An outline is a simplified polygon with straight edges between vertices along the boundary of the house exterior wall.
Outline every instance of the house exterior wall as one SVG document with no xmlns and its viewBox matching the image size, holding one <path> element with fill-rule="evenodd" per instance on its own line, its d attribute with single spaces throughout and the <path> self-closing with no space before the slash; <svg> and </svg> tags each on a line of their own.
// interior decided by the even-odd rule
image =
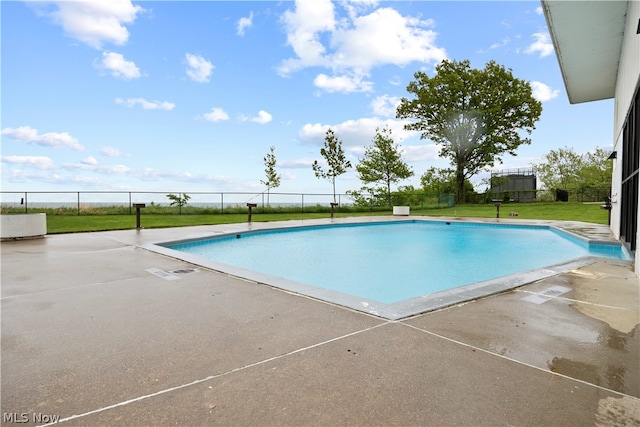
<svg viewBox="0 0 640 427">
<path fill-rule="evenodd" d="M 622 143 L 623 129 L 635 93 L 640 84 L 640 34 L 636 34 L 640 25 L 640 2 L 634 1 L 629 1 L 618 70 L 615 95 L 614 130 L 614 150 L 618 153 L 613 165 L 612 191 L 613 201 L 611 220 L 611 229 L 616 237 L 620 237 L 621 204 L 619 198 L 622 186 L 622 165 L 621 161 L 624 156 Z M 640 272 L 640 256 L 636 256 L 635 267 L 636 274 Z M 640 210 L 637 214 L 640 221 Z"/>
<path fill-rule="evenodd" d="M 640 75 L 640 34 L 636 34 L 638 28 L 640 17 L 640 2 L 636 1 L 628 1 L 627 16 L 618 69 L 615 96 L 615 113 L 614 117 L 615 123 L 616 140 L 618 139 L 629 110 L 630 104 L 636 88 L 638 86 Z"/>
</svg>

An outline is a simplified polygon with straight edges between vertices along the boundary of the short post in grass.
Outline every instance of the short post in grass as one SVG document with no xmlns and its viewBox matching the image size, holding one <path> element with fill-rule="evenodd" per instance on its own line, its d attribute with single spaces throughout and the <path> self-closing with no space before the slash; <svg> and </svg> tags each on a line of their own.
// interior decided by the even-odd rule
<svg viewBox="0 0 640 427">
<path fill-rule="evenodd" d="M 496 218 L 499 218 L 499 212 L 501 204 L 501 201 L 497 200 L 494 199 L 494 205 L 496 208 Z"/>
<path fill-rule="evenodd" d="M 331 209 L 331 219 L 335 218 L 334 217 L 334 211 L 335 207 L 339 205 L 338 203 L 332 202 L 330 203 Z"/>
<path fill-rule="evenodd" d="M 251 223 L 252 221 L 252 208 L 258 207 L 256 203 L 247 203 L 248 211 L 248 223 Z"/>
<path fill-rule="evenodd" d="M 134 203 L 133 206 L 136 210 L 136 229 L 141 229 L 140 213 L 140 209 L 146 207 L 146 204 L 142 203 Z"/>
</svg>

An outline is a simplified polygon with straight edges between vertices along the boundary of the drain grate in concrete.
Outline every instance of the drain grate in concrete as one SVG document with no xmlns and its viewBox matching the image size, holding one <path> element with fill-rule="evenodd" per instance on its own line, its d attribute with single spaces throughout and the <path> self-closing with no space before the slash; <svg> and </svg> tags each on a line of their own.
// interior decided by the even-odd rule
<svg viewBox="0 0 640 427">
<path fill-rule="evenodd" d="M 166 272 L 160 269 L 156 268 L 149 268 L 151 269 L 146 269 L 146 271 L 157 276 L 169 281 L 178 280 L 179 280 L 179 277 Z"/>
<path fill-rule="evenodd" d="M 194 268 L 187 268 L 185 269 L 179 269 L 170 271 L 170 273 L 177 274 L 187 274 L 197 272 L 198 270 Z"/>
</svg>

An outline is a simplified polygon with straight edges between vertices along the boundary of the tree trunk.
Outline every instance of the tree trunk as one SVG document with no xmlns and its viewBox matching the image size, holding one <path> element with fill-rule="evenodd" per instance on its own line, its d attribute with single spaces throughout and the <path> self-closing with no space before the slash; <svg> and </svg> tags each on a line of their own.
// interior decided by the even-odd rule
<svg viewBox="0 0 640 427">
<path fill-rule="evenodd" d="M 332 179 L 333 193 L 333 202 L 336 203 L 336 198 L 335 175 Z"/>
<path fill-rule="evenodd" d="M 464 203 L 464 180 L 465 182 L 464 173 L 464 168 L 459 159 L 456 166 L 456 189 L 455 200 L 456 204 Z"/>
<path fill-rule="evenodd" d="M 392 205 L 391 200 L 390 183 L 390 181 L 387 181 L 387 191 L 388 205 L 390 206 Z"/>
</svg>

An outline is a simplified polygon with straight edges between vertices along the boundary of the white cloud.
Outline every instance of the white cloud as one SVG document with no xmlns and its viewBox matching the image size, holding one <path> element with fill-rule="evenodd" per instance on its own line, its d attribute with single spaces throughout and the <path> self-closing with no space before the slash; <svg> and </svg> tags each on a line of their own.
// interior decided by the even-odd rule
<svg viewBox="0 0 640 427">
<path fill-rule="evenodd" d="M 504 37 L 501 42 L 492 44 L 490 47 L 490 49 L 496 49 L 500 47 L 506 46 L 510 42 L 510 38 L 508 37 Z"/>
<path fill-rule="evenodd" d="M 539 53 L 540 58 L 550 55 L 554 52 L 554 47 L 552 42 L 548 33 L 535 33 L 530 36 L 536 39 L 524 52 L 527 54 L 532 54 Z"/>
<path fill-rule="evenodd" d="M 0 156 L 0 160 L 4 163 L 11 164 L 16 164 L 22 166 L 28 166 L 43 170 L 52 169 L 56 168 L 53 162 L 50 158 L 43 156 Z"/>
<path fill-rule="evenodd" d="M 359 92 L 370 92 L 373 88 L 373 82 L 369 81 L 363 80 L 363 76 L 345 76 L 347 75 L 330 77 L 325 74 L 318 74 L 313 82 L 315 86 L 328 92 L 340 92 L 344 93 Z"/>
<path fill-rule="evenodd" d="M 229 116 L 223 109 L 219 108 L 212 108 L 212 109 L 209 113 L 205 113 L 203 116 L 206 120 L 214 122 L 229 120 Z"/>
<path fill-rule="evenodd" d="M 536 81 L 532 81 L 531 83 L 533 97 L 541 102 L 545 102 L 557 97 L 561 91 L 557 89 L 553 89 L 547 85 L 541 82 Z"/>
<path fill-rule="evenodd" d="M 240 120 L 244 122 L 247 121 L 253 122 L 261 124 L 266 124 L 272 121 L 272 115 L 267 112 L 263 110 L 258 111 L 258 116 L 254 117 L 250 117 L 242 116 L 241 115 Z"/>
<path fill-rule="evenodd" d="M 231 178 L 224 176 L 209 174 L 194 174 L 187 172 L 179 172 L 162 170 L 146 167 L 140 170 L 133 171 L 133 174 L 143 181 L 162 181 L 166 180 L 196 183 L 200 184 L 204 182 L 220 185 L 233 184 L 234 180 Z M 237 188 L 237 185 L 230 188 Z"/>
<path fill-rule="evenodd" d="M 106 146 L 101 149 L 101 154 L 102 154 L 108 157 L 119 157 L 124 155 L 121 151 L 116 148 L 110 146 Z"/>
<path fill-rule="evenodd" d="M 98 165 L 97 162 L 93 163 L 85 161 L 86 159 L 78 163 L 66 163 L 62 165 L 62 168 L 69 171 L 89 171 L 102 174 L 111 175 L 120 175 L 129 173 L 133 170 L 131 168 L 125 165 Z"/>
<path fill-rule="evenodd" d="M 402 156 L 404 161 L 411 162 L 428 161 L 440 159 L 439 154 L 440 147 L 434 144 L 426 144 L 422 145 L 416 145 L 404 146 L 402 149 Z"/>
<path fill-rule="evenodd" d="M 111 52 L 103 52 L 101 61 L 93 64 L 97 69 L 106 69 L 110 71 L 112 76 L 126 80 L 136 79 L 142 76 L 139 69 L 134 62 L 126 60 L 122 54 Z"/>
<path fill-rule="evenodd" d="M 133 23 L 139 13 L 145 11 L 142 7 L 132 4 L 130 0 L 112 0 L 106 1 L 82 0 L 66 1 L 65 0 L 49 2 L 58 8 L 52 11 L 46 11 L 38 5 L 30 2 L 37 11 L 52 18 L 55 23 L 62 26 L 65 33 L 70 37 L 97 49 L 101 49 L 104 43 L 111 43 L 117 45 L 123 45 L 128 41 L 129 33 L 125 25 Z"/>
<path fill-rule="evenodd" d="M 280 74 L 286 75 L 308 66 L 329 64 L 324 57 L 325 49 L 320 40 L 320 33 L 333 30 L 336 24 L 334 14 L 334 6 L 331 0 L 316 0 L 312 1 L 296 0 L 295 5 L 295 11 L 286 10 L 282 18 L 287 34 L 287 44 L 293 48 L 297 58 L 285 60 L 279 69 Z"/>
<path fill-rule="evenodd" d="M 97 158 L 96 160 L 95 157 L 91 156 L 90 156 L 81 161 L 81 163 L 94 166 L 98 164 Z"/>
<path fill-rule="evenodd" d="M 535 10 L 536 14 L 541 15 L 543 15 L 543 8 L 541 6 L 537 6 Z"/>
<path fill-rule="evenodd" d="M 68 148 L 79 151 L 85 150 L 83 146 L 79 144 L 77 138 L 73 137 L 67 132 L 57 133 L 59 132 L 52 132 L 41 134 L 39 134 L 37 130 L 28 126 L 24 126 L 16 128 L 6 128 L 1 131 L 0 134 L 6 135 L 10 138 L 22 141 L 28 143 L 34 142 L 39 145 L 57 148 Z"/>
<path fill-rule="evenodd" d="M 339 47 L 333 58 L 334 63 L 343 66 L 367 69 L 374 66 L 389 64 L 403 66 L 415 61 L 427 63 L 431 62 L 438 63 L 447 57 L 445 49 L 435 46 L 436 32 L 425 29 L 434 25 L 432 21 L 403 16 L 394 9 L 386 7 L 378 9 L 369 15 L 357 17 L 353 22 L 353 27 L 347 28 L 342 28 L 335 32 L 332 42 Z"/>
<path fill-rule="evenodd" d="M 214 65 L 201 56 L 187 53 L 185 57 L 187 62 L 187 68 L 186 73 L 193 81 L 201 83 L 209 82 L 210 77 L 214 68 Z"/>
<path fill-rule="evenodd" d="M 175 109 L 175 104 L 167 101 L 149 101 L 143 98 L 128 98 L 125 100 L 121 98 L 116 98 L 115 101 L 117 104 L 121 104 L 125 105 L 130 108 L 136 105 L 140 105 L 143 109 L 148 110 L 165 110 L 169 111 Z"/>
<path fill-rule="evenodd" d="M 314 159 L 306 158 L 299 158 L 301 159 L 288 160 L 278 161 L 277 168 L 290 169 L 296 169 L 301 168 L 305 169 L 307 168 L 311 168 L 313 163 L 314 163 Z"/>
<path fill-rule="evenodd" d="M 387 7 L 379 8 L 369 14 L 357 15 L 377 3 L 373 1 L 362 1 L 354 3 L 340 3 L 347 11 L 348 16 L 337 22 L 334 4 L 326 0 L 309 2 L 296 1 L 294 10 L 286 11 L 283 18 L 288 42 L 296 56 L 285 60 L 279 65 L 278 72 L 285 77 L 300 69 L 319 66 L 333 70 L 335 77 L 320 74 L 315 81 L 316 86 L 326 90 L 348 92 L 370 90 L 372 82 L 361 82 L 362 76 L 368 76 L 371 68 L 388 64 L 404 66 L 412 62 L 438 63 L 447 57 L 445 49 L 437 46 L 435 42 L 436 33 L 429 28 L 434 24 L 431 20 L 423 20 L 408 16 L 403 16 L 395 9 Z"/>
<path fill-rule="evenodd" d="M 398 75 L 394 76 L 389 80 L 389 84 L 393 85 L 394 86 L 399 86 L 401 83 L 402 82 L 400 76 L 396 76 Z"/>
<path fill-rule="evenodd" d="M 417 132 L 404 130 L 404 126 L 408 121 L 404 121 L 389 119 L 383 120 L 379 118 L 362 118 L 355 120 L 349 120 L 339 123 L 331 125 L 318 123 L 312 124 L 306 124 L 298 131 L 298 137 L 302 142 L 317 145 L 323 145 L 326 130 L 331 128 L 342 142 L 344 147 L 361 147 L 371 145 L 375 132 L 376 128 L 381 129 L 388 127 L 392 132 L 392 137 L 397 144 L 410 137 L 418 134 Z"/>
<path fill-rule="evenodd" d="M 373 113 L 377 116 L 392 117 L 396 117 L 396 109 L 400 102 L 400 97 L 386 95 L 382 95 L 375 98 L 370 104 Z"/>
<path fill-rule="evenodd" d="M 244 36 L 245 32 L 245 29 L 250 28 L 252 27 L 253 13 L 254 12 L 250 12 L 249 16 L 240 18 L 237 23 L 237 35 L 242 36 Z"/>
</svg>

